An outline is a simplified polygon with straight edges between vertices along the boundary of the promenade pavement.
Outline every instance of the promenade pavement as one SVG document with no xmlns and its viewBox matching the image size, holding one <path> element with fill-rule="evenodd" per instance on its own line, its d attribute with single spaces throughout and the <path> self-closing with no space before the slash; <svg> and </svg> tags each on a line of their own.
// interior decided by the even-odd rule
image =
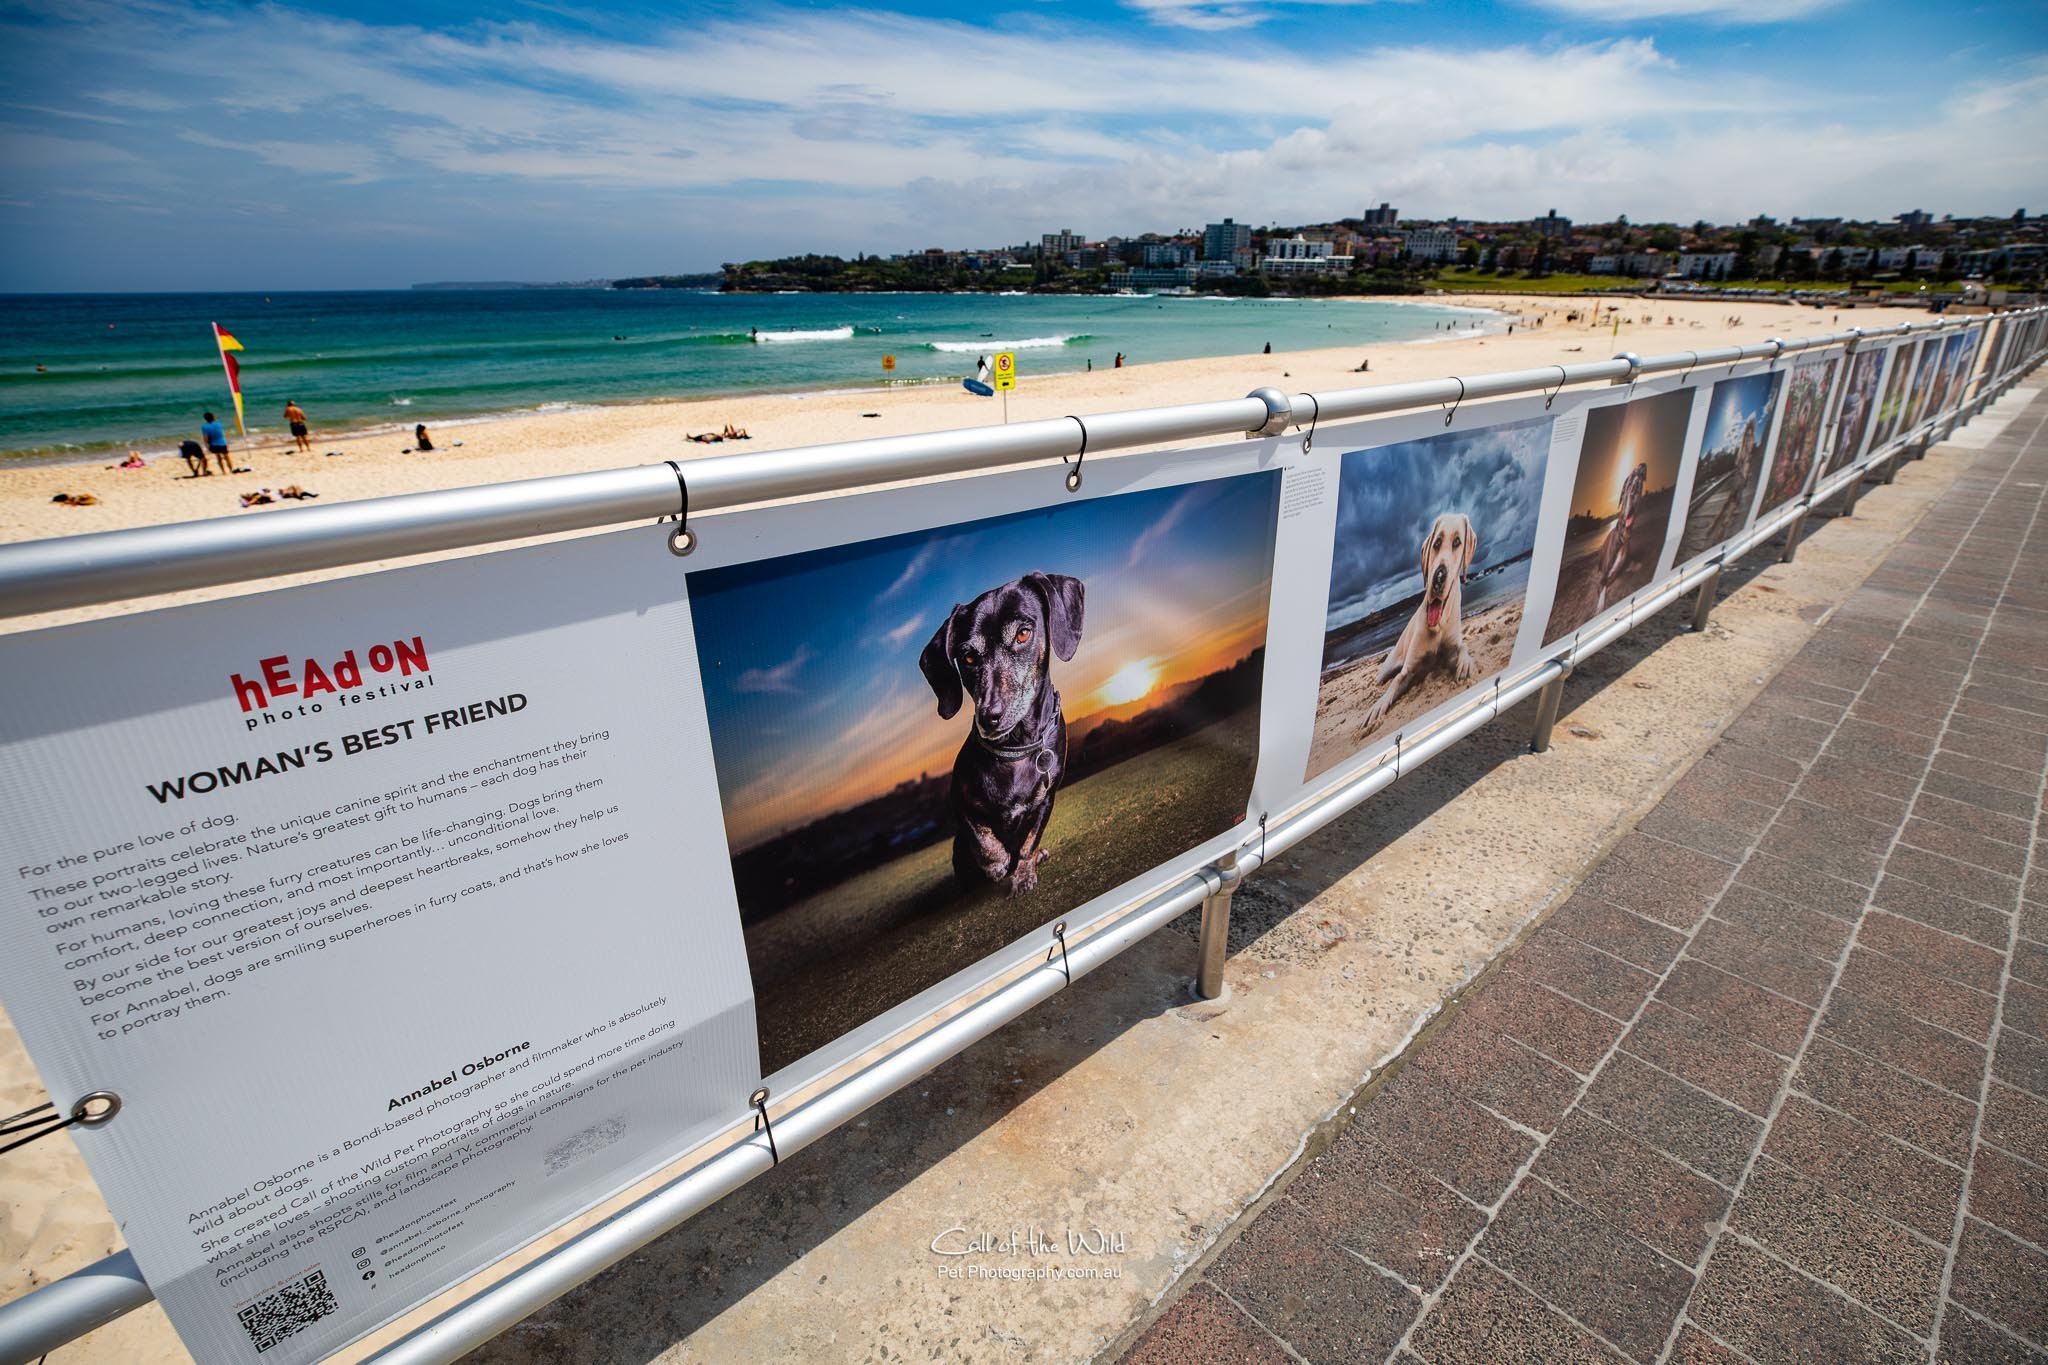
<svg viewBox="0 0 2048 1365">
<path fill-rule="evenodd" d="M 1122 1359 L 1128 1365 L 1191 1361 L 1605 1362 L 2048 1361 L 2048 829 L 2042 822 L 2048 719 L 2048 391 L 1981 449 L 1948 493 L 1592 874 L 1363 1094 L 1334 1138 L 1311 1153 L 1186 1277 Z"/>
</svg>

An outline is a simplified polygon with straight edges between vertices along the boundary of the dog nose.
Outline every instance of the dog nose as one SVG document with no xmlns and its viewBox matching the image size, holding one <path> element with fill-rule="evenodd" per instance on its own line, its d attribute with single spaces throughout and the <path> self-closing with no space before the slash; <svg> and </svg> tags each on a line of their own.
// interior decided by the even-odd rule
<svg viewBox="0 0 2048 1365">
<path fill-rule="evenodd" d="M 1434 587 L 1441 588 L 1447 577 L 1447 566 L 1439 563 L 1434 570 L 1432 581 Z"/>
</svg>

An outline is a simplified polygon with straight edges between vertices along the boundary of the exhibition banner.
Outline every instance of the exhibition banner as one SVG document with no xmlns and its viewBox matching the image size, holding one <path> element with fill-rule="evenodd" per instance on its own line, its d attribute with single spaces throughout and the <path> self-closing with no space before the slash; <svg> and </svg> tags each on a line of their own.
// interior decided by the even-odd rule
<svg viewBox="0 0 2048 1365">
<path fill-rule="evenodd" d="M 697 888 L 695 868 L 723 857 L 714 812 L 677 804 L 674 777 L 706 762 L 697 728 L 670 701 L 670 679 L 691 669 L 678 565 L 655 527 L 0 638 L 0 850 L 5 850 L 0 990 L 50 1092 L 63 1108 L 90 1091 L 119 1095 L 120 1112 L 102 1127 L 71 1129 L 148 1282 L 192 1354 L 202 1362 L 317 1360 L 657 1169 L 733 1114 L 758 1076 L 745 954 L 735 918 Z"/>
<path fill-rule="evenodd" d="M 1314 730 L 1300 778 L 1313 787 L 1379 762 L 1401 736 L 1418 733 L 1539 651 L 1540 620 L 1526 610 L 1533 580 L 1555 559 L 1543 556 L 1547 484 L 1561 466 L 1568 475 L 1584 423 L 1584 393 L 1549 401 L 1533 397 L 1459 408 L 1449 428 L 1436 412 L 1322 429 L 1314 438 L 1309 464 L 1325 487 L 1336 490 L 1301 531 L 1329 553 L 1322 573 L 1324 609 L 1317 668 L 1288 681 L 1287 705 L 1313 710 Z M 1548 508 L 1552 545 L 1561 537 L 1562 506 Z"/>
<path fill-rule="evenodd" d="M 1756 515 L 1764 516 L 1807 492 L 1812 483 L 1829 413 L 1835 378 L 1844 365 L 1841 353 L 1826 350 L 1800 354 L 1790 365 L 1779 438 L 1771 460 Z"/>
<path fill-rule="evenodd" d="M 1785 385 L 1785 370 L 1773 363 L 1733 366 L 1724 377 L 1705 384 L 1705 422 L 1696 457 L 1682 473 L 1677 501 L 1686 509 L 1674 563 L 1682 567 L 1715 550 L 1746 531 L 1752 523 L 1771 458 Z"/>
<path fill-rule="evenodd" d="M 1876 427 L 1876 418 L 1881 400 L 1883 371 L 1891 348 L 1879 345 L 1857 350 L 1850 355 L 1836 412 L 1832 443 L 1820 479 L 1825 480 L 1861 459 Z"/>
<path fill-rule="evenodd" d="M 1891 356 L 1878 406 L 1875 431 L 1871 443 L 1874 451 L 1886 451 L 1904 431 L 1904 420 L 1908 410 L 1917 344 L 1910 340 L 1901 340 L 1890 347 Z"/>
<path fill-rule="evenodd" d="M 1940 360 L 1945 342 L 1943 337 L 1928 337 L 1920 340 L 1915 347 L 1915 370 L 1904 429 L 1909 435 L 1916 434 L 1935 410 L 1931 401 L 1940 367 Z"/>
<path fill-rule="evenodd" d="M 755 995 L 762 1071 L 777 1094 L 805 1084 L 1005 972 L 1046 958 L 1058 922 L 1071 932 L 1222 855 L 1290 784 L 1266 771 L 1270 751 L 1306 748 L 1306 724 L 1267 702 L 1274 670 L 1312 668 L 1310 616 L 1288 624 L 1269 618 L 1274 602 L 1306 603 L 1316 549 L 1298 529 L 1328 494 L 1301 464 L 1298 440 L 1086 461 L 1082 487 L 1069 491 L 1061 468 L 1002 473 L 704 518 L 687 566 L 696 662 L 679 682 L 677 702 L 704 718 L 713 765 L 678 779 L 693 805 L 718 809 L 729 856 L 700 870 L 699 890 L 742 925 Z"/>
</svg>

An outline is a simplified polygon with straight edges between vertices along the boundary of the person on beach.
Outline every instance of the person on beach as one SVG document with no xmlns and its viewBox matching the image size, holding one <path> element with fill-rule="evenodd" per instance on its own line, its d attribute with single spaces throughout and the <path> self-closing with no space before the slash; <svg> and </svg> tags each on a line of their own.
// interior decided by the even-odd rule
<svg viewBox="0 0 2048 1365">
<path fill-rule="evenodd" d="M 206 452 L 199 442 L 188 439 L 181 441 L 179 453 L 186 463 L 190 472 L 190 477 L 196 478 L 211 474 L 206 465 Z"/>
<path fill-rule="evenodd" d="M 200 431 L 201 440 L 207 451 L 219 464 L 220 472 L 227 474 L 248 471 L 238 470 L 232 464 L 231 454 L 223 426 L 211 411 L 203 413 L 203 421 Z"/>
<path fill-rule="evenodd" d="M 1113 368 L 1122 368 L 1124 364 L 1125 358 L 1123 353 L 1119 351 L 1115 355 L 1113 364 Z"/>
<path fill-rule="evenodd" d="M 424 423 L 415 425 L 415 449 L 420 452 L 430 452 L 435 449 Z"/>
<path fill-rule="evenodd" d="M 283 412 L 299 453 L 311 453 L 311 445 L 306 415 L 294 401 L 289 398 Z"/>
<path fill-rule="evenodd" d="M 1273 351 L 1269 340 L 1264 346 L 1263 354 L 1270 355 Z"/>
</svg>

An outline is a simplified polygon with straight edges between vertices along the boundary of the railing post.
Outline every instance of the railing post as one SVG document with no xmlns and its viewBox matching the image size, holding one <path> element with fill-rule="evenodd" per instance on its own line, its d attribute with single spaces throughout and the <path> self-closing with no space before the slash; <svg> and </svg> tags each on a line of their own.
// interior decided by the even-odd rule
<svg viewBox="0 0 2048 1365">
<path fill-rule="evenodd" d="M 1803 508 L 1789 522 L 1786 530 L 1784 542 L 1778 562 L 1787 563 L 1793 562 L 1808 513 L 1807 509 Z"/>
<path fill-rule="evenodd" d="M 1195 992 L 1200 999 L 1212 1001 L 1222 998 L 1226 990 L 1224 971 L 1227 955 L 1230 915 L 1234 889 L 1240 878 L 1237 850 L 1233 850 L 1222 859 L 1215 870 L 1222 878 L 1222 885 L 1202 902 L 1199 941 L 1199 956 Z"/>
<path fill-rule="evenodd" d="M 1552 733 L 1560 709 L 1564 684 L 1570 673 L 1570 665 L 1560 660 L 1561 672 L 1540 689 L 1537 695 L 1537 713 L 1531 741 L 1531 752 L 1545 753 L 1551 745 Z"/>
<path fill-rule="evenodd" d="M 1712 611 L 1717 601 L 1722 568 L 1718 563 L 1708 574 L 1700 585 L 1690 628 L 1694 632 L 1703 631 L 1709 623 Z"/>
</svg>

